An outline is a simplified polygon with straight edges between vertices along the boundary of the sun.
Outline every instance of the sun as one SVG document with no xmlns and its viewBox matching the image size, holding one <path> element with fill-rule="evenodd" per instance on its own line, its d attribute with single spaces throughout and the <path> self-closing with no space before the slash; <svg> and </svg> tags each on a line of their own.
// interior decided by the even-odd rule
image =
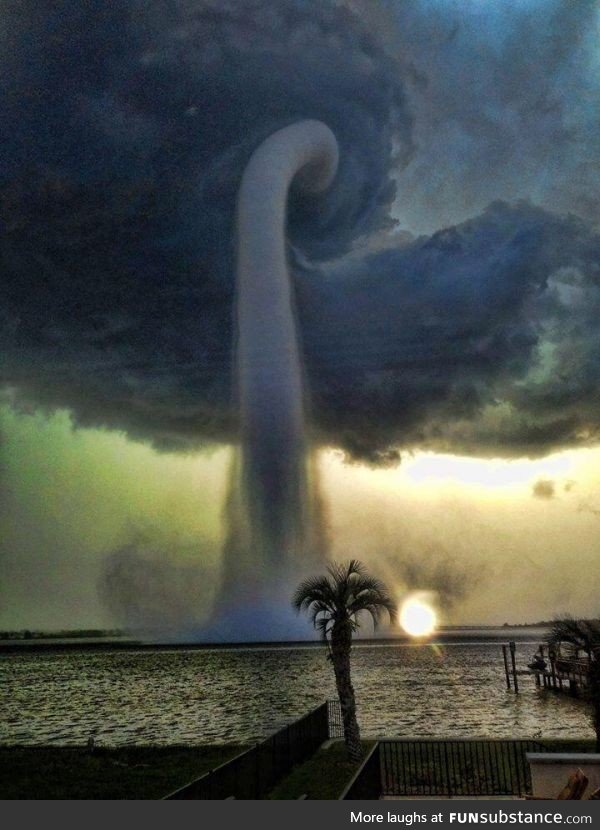
<svg viewBox="0 0 600 830">
<path fill-rule="evenodd" d="M 414 637 L 425 637 L 431 635 L 434 631 L 437 623 L 436 614 L 433 608 L 421 600 L 414 597 L 406 599 L 403 604 L 400 613 L 400 624 L 406 633 Z"/>
</svg>

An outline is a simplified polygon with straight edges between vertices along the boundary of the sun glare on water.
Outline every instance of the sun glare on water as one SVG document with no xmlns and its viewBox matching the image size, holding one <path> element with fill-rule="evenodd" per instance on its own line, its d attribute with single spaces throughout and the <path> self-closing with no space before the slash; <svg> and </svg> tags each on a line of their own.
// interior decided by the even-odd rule
<svg viewBox="0 0 600 830">
<path fill-rule="evenodd" d="M 434 632 L 436 625 L 436 614 L 433 608 L 419 599 L 413 597 L 407 599 L 403 604 L 400 613 L 400 624 L 406 633 L 415 637 L 425 637 L 430 635 Z"/>
</svg>

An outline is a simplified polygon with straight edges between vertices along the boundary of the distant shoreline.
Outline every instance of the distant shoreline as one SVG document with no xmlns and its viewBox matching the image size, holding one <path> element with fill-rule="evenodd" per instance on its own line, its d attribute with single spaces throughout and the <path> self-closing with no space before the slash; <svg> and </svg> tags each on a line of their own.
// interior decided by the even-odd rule
<svg viewBox="0 0 600 830">
<path fill-rule="evenodd" d="M 20 629 L 18 630 L 8 630 L 0 631 L 0 642 L 13 641 L 84 639 L 128 638 L 142 636 L 130 631 L 122 629 L 83 629 L 48 631 L 29 629 Z M 554 621 L 541 621 L 530 623 L 477 624 L 451 625 L 440 625 L 437 630 L 443 632 L 476 630 L 478 631 L 529 628 L 546 628 L 552 625 Z"/>
<path fill-rule="evenodd" d="M 82 650 L 89 651 L 155 650 L 170 651 L 183 649 L 192 650 L 246 649 L 322 647 L 320 639 L 288 641 L 234 642 L 209 642 L 171 641 L 127 638 L 108 635 L 102 638 L 81 637 L 73 638 L 67 636 L 52 638 L 48 636 L 39 638 L 0 640 L 0 654 Z M 531 625 L 513 626 L 447 626 L 439 628 L 431 639 L 418 639 L 400 635 L 392 637 L 387 636 L 355 639 L 354 646 L 383 645 L 413 646 L 432 644 L 470 644 L 496 642 L 500 643 L 508 640 L 531 641 L 535 631 L 540 638 L 549 625 Z"/>
</svg>

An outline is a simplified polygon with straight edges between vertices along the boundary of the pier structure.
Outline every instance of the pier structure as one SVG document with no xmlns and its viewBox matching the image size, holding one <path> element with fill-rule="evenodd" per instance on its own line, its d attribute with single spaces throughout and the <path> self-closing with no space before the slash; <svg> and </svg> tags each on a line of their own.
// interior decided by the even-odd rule
<svg viewBox="0 0 600 830">
<path fill-rule="evenodd" d="M 571 654 L 561 654 L 560 647 L 557 651 L 543 644 L 539 645 L 537 650 L 540 660 L 540 667 L 530 666 L 526 669 L 517 670 L 516 661 L 516 645 L 513 641 L 502 645 L 506 684 L 508 690 L 519 693 L 519 676 L 527 675 L 533 676 L 537 687 L 560 692 L 565 692 L 573 696 L 578 696 L 586 691 L 589 684 L 590 661 L 588 657 L 580 657 L 577 653 Z"/>
<path fill-rule="evenodd" d="M 590 660 L 586 657 L 582 658 L 576 655 L 570 656 L 564 656 L 548 648 L 548 660 L 549 668 L 542 670 L 535 669 L 529 670 L 534 674 L 536 686 L 559 691 L 565 691 L 574 696 L 578 696 L 581 691 L 585 691 L 589 683 Z M 539 645 L 539 652 L 544 658 L 544 645 Z"/>
</svg>

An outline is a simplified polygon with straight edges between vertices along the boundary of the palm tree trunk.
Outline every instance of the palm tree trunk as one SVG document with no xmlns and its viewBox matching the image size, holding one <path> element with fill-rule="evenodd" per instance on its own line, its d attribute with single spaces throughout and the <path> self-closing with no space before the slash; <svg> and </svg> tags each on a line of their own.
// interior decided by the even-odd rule
<svg viewBox="0 0 600 830">
<path fill-rule="evenodd" d="M 334 626 L 331 638 L 331 657 L 333 664 L 338 695 L 342 713 L 345 743 L 349 759 L 355 762 L 362 761 L 363 753 L 356 713 L 356 706 L 354 690 L 351 680 L 350 665 L 351 631 L 348 625 L 340 626 Z"/>
</svg>

